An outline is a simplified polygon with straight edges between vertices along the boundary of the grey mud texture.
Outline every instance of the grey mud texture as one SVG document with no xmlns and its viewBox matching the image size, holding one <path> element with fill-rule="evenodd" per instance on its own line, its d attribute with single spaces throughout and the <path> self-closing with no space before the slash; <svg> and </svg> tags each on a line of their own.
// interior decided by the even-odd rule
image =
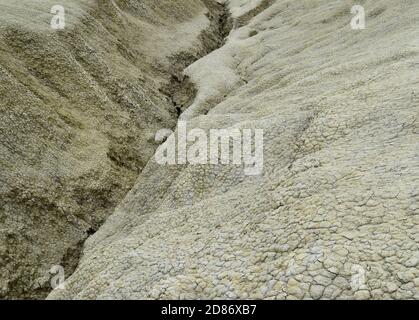
<svg viewBox="0 0 419 320">
<path fill-rule="evenodd" d="M 172 79 L 191 63 L 222 45 L 223 33 L 219 26 L 227 12 L 224 5 L 209 1 L 182 0 L 174 2 L 170 0 L 112 1 L 78 0 L 65 1 L 66 28 L 58 31 L 50 28 L 51 10 L 56 0 L 24 0 L 13 3 L 8 0 L 0 0 L 0 167 L 0 298 L 44 298 L 51 290 L 51 267 L 58 265 L 64 268 L 66 277 L 70 276 L 77 266 L 85 239 L 95 233 L 131 188 L 158 145 L 154 139 L 155 132 L 161 128 L 174 128 L 179 115 L 170 93 L 164 90 L 172 86 Z M 181 89 L 186 94 L 177 94 L 176 99 L 192 100 L 196 91 L 193 85 L 189 85 L 190 90 Z"/>
<path fill-rule="evenodd" d="M 196 85 L 197 93 L 193 103 L 180 115 L 190 128 L 259 128 L 264 130 L 264 175 L 253 177 L 245 176 L 241 167 L 216 165 L 160 166 L 151 158 L 130 192 L 96 234 L 87 240 L 78 270 L 65 282 L 65 289 L 51 292 L 49 299 L 195 299 L 235 298 L 283 299 L 418 299 L 419 274 L 418 229 L 419 199 L 418 124 L 419 44 L 417 34 L 419 5 L 418 1 L 362 1 L 366 11 L 367 29 L 355 31 L 350 28 L 352 1 L 238 1 L 229 2 L 234 27 L 223 46 L 189 66 L 184 73 Z"/>
<path fill-rule="evenodd" d="M 419 299 L 419 150 L 418 127 L 419 103 L 419 1 L 362 0 L 367 22 L 366 30 L 351 30 L 352 6 L 359 2 L 350 0 L 160 0 L 66 1 L 69 8 L 68 29 L 58 32 L 49 30 L 51 0 L 34 1 L 24 0 L 15 5 L 0 0 L 11 15 L 0 16 L 0 234 L 0 296 L 64 299 Z M 264 167 L 260 176 L 246 176 L 241 165 L 158 165 L 153 156 L 158 145 L 153 137 L 160 128 L 174 129 L 178 119 L 186 121 L 188 128 L 217 129 L 225 128 L 264 129 Z M 50 291 L 50 267 L 63 264 L 67 273 L 64 287 Z M 11 18 L 18 11 L 21 21 Z"/>
</svg>

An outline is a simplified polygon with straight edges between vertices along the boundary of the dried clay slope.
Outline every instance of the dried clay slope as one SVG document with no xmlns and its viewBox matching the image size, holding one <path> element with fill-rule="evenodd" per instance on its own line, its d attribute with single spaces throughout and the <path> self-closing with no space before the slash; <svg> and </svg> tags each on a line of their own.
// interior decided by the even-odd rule
<svg viewBox="0 0 419 320">
<path fill-rule="evenodd" d="M 132 190 L 100 230 L 87 241 L 82 259 L 76 272 L 67 280 L 65 290 L 54 290 L 49 298 L 103 299 L 108 298 L 270 298 L 274 299 L 419 298 L 418 245 L 419 235 L 418 98 L 419 38 L 419 1 L 374 0 L 362 1 L 367 13 L 367 30 L 352 31 L 350 27 L 352 1 L 308 0 L 277 0 L 270 3 L 238 1 L 230 2 L 237 19 L 246 14 L 242 27 L 239 23 L 223 47 L 193 64 L 185 71 L 197 85 L 198 93 L 195 101 L 182 116 L 191 128 L 264 128 L 264 170 L 262 176 L 245 177 L 241 168 L 230 166 L 159 166 L 152 159 L 143 171 Z"/>
<path fill-rule="evenodd" d="M 211 1 L 181 0 L 174 2 L 170 0 L 112 1 L 80 0 L 65 1 L 66 27 L 60 32 L 50 28 L 52 0 L 0 0 L 0 259 L 0 298 L 45 297 L 51 289 L 49 270 L 54 265 L 63 265 L 68 277 L 77 265 L 82 241 L 97 229 L 129 190 L 155 150 L 154 133 L 161 127 L 175 127 L 178 114 L 168 94 L 172 77 L 194 60 L 198 59 L 220 45 L 219 20 L 224 13 L 223 7 Z"/>
</svg>

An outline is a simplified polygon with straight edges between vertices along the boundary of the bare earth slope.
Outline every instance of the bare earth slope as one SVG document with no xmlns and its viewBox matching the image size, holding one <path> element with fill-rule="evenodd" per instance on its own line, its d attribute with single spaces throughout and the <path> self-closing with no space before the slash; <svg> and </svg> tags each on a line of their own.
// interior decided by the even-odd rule
<svg viewBox="0 0 419 320">
<path fill-rule="evenodd" d="M 264 171 L 262 176 L 245 177 L 241 168 L 230 166 L 160 166 L 152 158 L 129 194 L 101 229 L 87 241 L 83 257 L 77 270 L 66 283 L 65 290 L 54 290 L 48 298 L 129 298 L 271 298 L 280 299 L 361 298 L 418 298 L 419 274 L 418 236 L 419 192 L 418 131 L 419 5 L 417 1 L 362 0 L 367 14 L 367 29 L 356 31 L 350 29 L 352 1 L 312 0 L 308 1 L 282 0 L 268 3 L 252 1 L 259 10 L 248 1 L 232 1 L 231 6 L 237 20 L 247 14 L 245 25 L 232 31 L 227 42 L 223 47 L 198 61 L 185 71 L 197 85 L 198 93 L 194 103 L 181 115 L 191 128 L 264 128 Z"/>
<path fill-rule="evenodd" d="M 87 241 L 83 257 L 77 270 L 66 283 L 65 290 L 54 290 L 48 298 L 129 298 L 273 298 L 278 299 L 361 298 L 418 298 L 419 274 L 418 229 L 419 200 L 418 131 L 419 5 L 417 1 L 362 0 L 367 14 L 367 29 L 356 31 L 350 29 L 352 1 L 307 0 L 273 1 L 262 10 L 253 10 L 255 17 L 248 16 L 246 24 L 232 32 L 225 46 L 200 60 L 186 70 L 199 89 L 195 102 L 182 116 L 190 127 L 211 128 L 263 128 L 265 133 L 264 171 L 262 176 L 246 177 L 241 169 L 231 166 L 159 166 L 151 159 L 129 194 L 101 229 Z M 234 7 L 238 19 L 253 8 L 243 5 L 244 12 Z M 231 6 L 246 2 L 234 1 Z"/>
<path fill-rule="evenodd" d="M 96 234 L 88 239 L 78 268 L 61 289 L 54 290 L 48 298 L 104 299 L 109 298 L 272 298 L 276 299 L 419 298 L 419 222 L 419 144 L 418 133 L 419 1 L 362 0 L 367 14 L 367 29 L 356 31 L 350 29 L 352 1 L 308 0 L 286 0 L 268 1 L 239 0 L 229 2 L 236 26 L 225 45 L 184 70 L 199 90 L 194 101 L 181 116 L 191 128 L 258 128 L 264 130 L 264 175 L 254 177 L 244 176 L 242 168 L 230 165 L 160 166 L 152 159 L 148 161 L 131 191 Z M 9 272 L 3 292 L 15 287 L 13 278 L 27 273 L 48 251 L 59 262 L 65 251 L 62 242 L 76 242 L 84 237 L 76 235 L 87 231 L 112 205 L 120 195 L 111 191 L 139 171 L 154 148 L 146 143 L 158 127 L 170 127 L 174 119 L 154 84 L 160 73 L 143 66 L 150 47 L 158 46 L 159 42 L 126 46 L 135 38 L 132 23 L 161 24 L 161 20 L 148 21 L 157 3 L 163 3 L 158 16 L 183 30 L 195 30 L 204 20 L 196 20 L 189 29 L 182 24 L 202 15 L 196 1 L 149 1 L 151 13 L 131 7 L 113 11 L 99 1 L 106 18 L 117 22 L 104 31 L 96 19 L 81 20 L 74 26 L 82 29 L 73 37 L 66 34 L 43 36 L 57 46 L 40 46 L 35 28 L 2 31 L 1 85 L 1 160 L 2 198 L 0 255 L 2 271 Z M 186 37 L 165 38 L 162 31 L 163 48 L 155 51 L 161 53 Z M 86 197 L 63 197 L 63 188 L 75 188 Z M 83 39 L 84 31 L 93 34 L 94 46 Z M 104 200 L 103 206 L 88 206 L 99 198 Z M 29 257 L 27 266 L 13 261 Z M 123 7 L 123 1 L 105 1 Z M 125 139 L 135 142 L 124 147 Z M 132 175 L 120 173 L 129 169 Z M 32 53 L 24 49 L 32 45 Z"/>
<path fill-rule="evenodd" d="M 51 7 L 57 3 L 51 0 L 0 0 L 0 284 L 0 298 L 44 297 L 51 290 L 49 269 L 54 265 L 62 265 L 68 277 L 78 263 L 80 249 L 85 238 L 96 230 L 130 189 L 156 148 L 154 132 L 162 127 L 175 127 L 178 113 L 166 91 L 174 74 L 219 45 L 209 17 L 218 17 L 223 9 L 213 3 L 194 0 L 145 0 L 137 1 L 115 0 L 111 1 L 81 0 L 65 1 L 66 25 L 64 30 L 54 30 L 50 27 Z M 211 15 L 205 3 L 210 3 Z"/>
</svg>

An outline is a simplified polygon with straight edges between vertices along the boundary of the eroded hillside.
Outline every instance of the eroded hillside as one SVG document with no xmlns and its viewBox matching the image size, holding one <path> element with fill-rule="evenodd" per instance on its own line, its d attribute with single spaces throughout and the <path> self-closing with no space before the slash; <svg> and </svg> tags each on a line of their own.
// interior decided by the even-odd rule
<svg viewBox="0 0 419 320">
<path fill-rule="evenodd" d="M 174 2 L 169 0 L 113 1 L 79 0 L 65 1 L 65 27 L 62 31 L 51 28 L 52 8 L 57 2 L 50 0 L 26 0 L 18 1 L 0 0 L 0 277 L 0 298 L 42 298 L 51 290 L 49 269 L 55 265 L 62 265 L 68 277 L 76 267 L 84 240 L 95 232 L 131 188 L 157 146 L 154 140 L 154 133 L 162 127 L 173 128 L 179 115 L 172 99 L 187 102 L 191 90 L 173 98 L 172 86 L 182 87 L 173 80 L 179 78 L 183 68 L 222 44 L 223 38 L 220 21 L 226 25 L 224 7 L 212 1 L 180 0 Z"/>
<path fill-rule="evenodd" d="M 246 176 L 241 165 L 189 165 L 161 166 L 152 158 L 147 164 L 133 188 L 100 230 L 87 241 L 83 257 L 77 270 L 65 283 L 65 289 L 56 290 L 48 297 L 86 299 L 124 298 L 129 299 L 183 298 L 358 299 L 418 298 L 418 234 L 419 194 L 418 123 L 419 9 L 418 1 L 361 0 L 366 13 L 366 29 L 352 30 L 351 25 L 353 1 L 306 0 L 244 1 L 230 1 L 234 28 L 224 46 L 194 63 L 185 70 L 198 90 L 195 100 L 180 117 L 191 128 L 212 129 L 217 128 L 264 129 L 264 163 L 262 176 Z"/>
<path fill-rule="evenodd" d="M 62 31 L 50 28 L 52 0 L 0 1 L 0 117 L 0 298 L 43 298 L 51 289 L 51 266 L 64 266 L 66 282 L 49 294 L 49 299 L 236 299 L 419 299 L 419 189 L 418 89 L 419 81 L 419 1 L 413 0 L 392 1 L 388 0 L 176 0 L 66 0 L 66 26 Z M 209 134 L 215 129 L 263 131 L 262 171 L 247 175 L 245 164 L 161 164 L 158 154 L 173 143 L 172 136 L 156 141 L 156 132 L 177 128 L 177 136 L 185 127 Z M 365 28 L 355 30 L 351 23 L 360 5 L 365 11 Z M 256 141 L 250 148 L 257 153 Z"/>
</svg>

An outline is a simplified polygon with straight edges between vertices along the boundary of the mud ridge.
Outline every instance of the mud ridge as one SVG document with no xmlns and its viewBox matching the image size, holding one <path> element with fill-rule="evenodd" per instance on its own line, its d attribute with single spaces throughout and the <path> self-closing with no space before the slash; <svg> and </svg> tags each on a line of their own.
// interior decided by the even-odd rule
<svg viewBox="0 0 419 320">
<path fill-rule="evenodd" d="M 208 9 L 208 13 L 206 14 L 210 21 L 210 27 L 199 34 L 199 42 L 203 45 L 201 49 L 196 52 L 186 51 L 171 56 L 169 60 L 172 65 L 170 81 L 159 90 L 167 96 L 173 105 L 178 117 L 192 104 L 197 94 L 197 90 L 194 84 L 190 81 L 189 77 L 182 73 L 185 69 L 196 61 L 200 59 L 223 46 L 228 35 L 233 28 L 233 23 L 227 3 L 222 4 L 209 0 L 204 1 Z"/>
</svg>

